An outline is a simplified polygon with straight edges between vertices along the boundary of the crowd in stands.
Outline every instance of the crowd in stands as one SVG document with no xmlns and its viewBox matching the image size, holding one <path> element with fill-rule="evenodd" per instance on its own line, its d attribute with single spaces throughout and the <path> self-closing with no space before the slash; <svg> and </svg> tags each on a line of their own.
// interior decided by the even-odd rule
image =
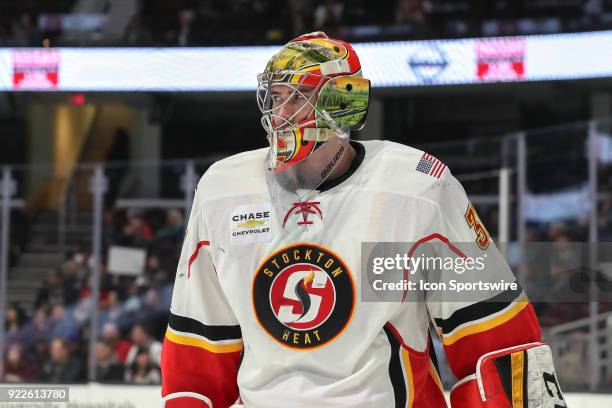
<svg viewBox="0 0 612 408">
<path fill-rule="evenodd" d="M 38 29 L 38 17 L 46 13 L 50 14 L 71 13 L 76 0 L 26 0 L 14 1 L 4 0 L 0 2 L 0 46 L 40 46 L 43 39 L 49 37 L 54 38 L 58 37 L 61 33 Z"/>
<path fill-rule="evenodd" d="M 144 248 L 147 252 L 146 267 L 139 276 L 132 277 L 112 273 L 103 261 L 99 303 L 93 306 L 91 299 L 92 258 L 88 250 L 82 250 L 70 255 L 58 269 L 50 272 L 47 279 L 38 291 L 32 316 L 28 316 L 18 304 L 9 305 L 6 316 L 7 349 L 5 355 L 5 375 L 1 382 L 79 383 L 87 380 L 87 355 L 91 313 L 94 306 L 98 309 L 95 374 L 97 381 L 105 383 L 159 384 L 161 343 L 167 322 L 175 270 L 184 231 L 183 213 L 175 208 L 167 211 L 154 210 L 142 212 L 123 210 L 109 210 L 104 213 L 103 234 L 105 250 L 114 245 Z M 534 303 L 543 328 L 589 316 L 588 302 L 539 302 L 543 294 L 560 299 L 567 295 L 568 284 L 577 271 L 576 263 L 580 258 L 576 246 L 569 243 L 587 241 L 587 225 L 579 220 L 571 222 L 555 222 L 547 224 L 529 224 L 527 231 L 527 272 L 521 281 L 528 292 L 535 295 Z M 602 233 L 608 229 L 606 208 L 612 207 L 612 202 L 602 204 L 601 219 Z M 484 223 L 494 227 L 496 214 L 490 211 L 482 211 Z M 515 272 L 519 272 L 517 257 L 510 248 L 509 261 Z M 604 303 L 601 312 L 611 309 Z M 549 243 L 544 247 L 533 243 Z"/>
<path fill-rule="evenodd" d="M 140 2 L 139 11 L 131 17 L 121 38 L 104 38 L 104 34 L 96 33 L 85 41 L 80 40 L 73 44 L 67 38 L 63 38 L 61 30 L 52 30 L 39 24 L 41 16 L 70 12 L 75 0 L 64 0 L 59 2 L 46 1 L 2 2 L 0 9 L 0 43 L 9 46 L 25 46 L 40 45 L 42 38 L 51 38 L 54 45 L 151 46 L 189 46 L 275 44 L 282 43 L 301 33 L 319 30 L 354 41 L 443 38 L 532 34 L 598 30 L 612 28 L 612 0 L 507 1 L 391 0 L 368 1 L 364 0 L 257 0 L 253 1 L 241 0 L 214 1 L 210 0 L 148 0 Z M 100 10 L 100 14 L 108 14 L 114 3 L 108 0 L 107 5 Z M 103 26 L 91 30 L 103 31 Z"/>
<path fill-rule="evenodd" d="M 5 354 L 5 376 L 0 381 L 13 382 L 74 383 L 87 381 L 87 359 L 90 317 L 94 307 L 98 310 L 97 328 L 99 335 L 95 346 L 96 364 L 96 379 L 101 382 L 139 384 L 160 384 L 160 367 L 161 341 L 166 327 L 176 266 L 184 231 L 184 219 L 181 210 L 171 209 L 165 212 L 152 210 L 140 213 L 123 210 L 108 210 L 104 215 L 104 250 L 114 245 L 141 248 L 147 252 L 145 268 L 139 276 L 124 276 L 109 271 L 103 259 L 102 265 L 99 302 L 95 306 L 92 301 L 92 257 L 88 250 L 83 250 L 70 255 L 59 269 L 51 271 L 38 291 L 32 316 L 28 317 L 19 304 L 9 305 L 6 316 L 7 350 Z"/>
</svg>

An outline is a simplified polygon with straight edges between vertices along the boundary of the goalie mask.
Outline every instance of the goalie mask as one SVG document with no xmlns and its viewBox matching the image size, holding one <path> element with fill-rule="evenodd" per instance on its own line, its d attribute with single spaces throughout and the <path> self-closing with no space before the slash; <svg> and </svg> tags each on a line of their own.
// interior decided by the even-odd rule
<svg viewBox="0 0 612 408">
<path fill-rule="evenodd" d="M 291 41 L 269 60 L 264 72 L 258 75 L 257 101 L 262 114 L 262 124 L 267 133 L 270 146 L 268 158 L 268 174 L 289 196 L 282 202 L 304 201 L 311 192 L 321 185 L 333 171 L 348 148 L 350 130 L 360 130 L 365 123 L 369 99 L 370 81 L 361 77 L 361 65 L 353 48 L 347 42 L 328 38 L 322 31 L 299 37 Z M 273 199 L 278 198 L 278 194 L 273 194 Z"/>
</svg>

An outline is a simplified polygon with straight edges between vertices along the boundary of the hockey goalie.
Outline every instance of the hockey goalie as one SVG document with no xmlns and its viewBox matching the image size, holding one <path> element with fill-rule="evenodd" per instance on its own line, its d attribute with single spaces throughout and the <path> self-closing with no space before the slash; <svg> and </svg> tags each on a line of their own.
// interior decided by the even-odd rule
<svg viewBox="0 0 612 408">
<path fill-rule="evenodd" d="M 162 352 L 162 396 L 166 408 L 223 408 L 238 404 L 257 408 L 293 407 L 447 407 L 432 350 L 430 323 L 442 342 L 451 369 L 459 380 L 450 393 L 452 408 L 557 408 L 566 406 L 555 373 L 549 347 L 541 341 L 540 326 L 523 290 L 501 291 L 467 302 L 445 302 L 426 296 L 420 301 L 366 302 L 361 298 L 363 286 L 362 242 L 433 242 L 450 245 L 454 242 L 474 242 L 488 258 L 501 260 L 495 274 L 512 283 L 515 279 L 468 200 L 461 185 L 442 162 L 424 152 L 399 144 L 383 141 L 352 141 L 349 134 L 365 125 L 370 93 L 370 81 L 363 77 L 358 56 L 349 44 L 317 32 L 293 39 L 274 55 L 258 78 L 257 100 L 270 147 L 233 156 L 213 164 L 198 183 L 179 263 L 167 331 Z"/>
</svg>

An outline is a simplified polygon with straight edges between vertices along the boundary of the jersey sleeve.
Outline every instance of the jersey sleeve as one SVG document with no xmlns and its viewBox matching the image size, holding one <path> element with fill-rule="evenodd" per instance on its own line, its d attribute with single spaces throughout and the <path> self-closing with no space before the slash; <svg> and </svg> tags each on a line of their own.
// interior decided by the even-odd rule
<svg viewBox="0 0 612 408">
<path fill-rule="evenodd" d="M 461 379 L 475 372 L 477 363 L 480 357 L 491 352 L 528 343 L 539 342 L 541 338 L 541 331 L 534 311 L 525 294 L 510 268 L 493 242 L 461 185 L 450 173 L 447 169 L 432 190 L 431 198 L 436 205 L 438 213 L 435 230 L 427 237 L 436 241 L 450 253 L 457 257 L 465 257 L 461 249 L 468 248 L 471 256 L 484 256 L 486 266 L 478 277 L 480 281 L 517 283 L 513 288 L 476 291 L 471 293 L 469 297 L 460 297 L 450 292 L 452 297 L 440 302 L 430 298 L 426 302 L 427 308 L 442 342 L 450 367 L 457 378 Z M 460 283 L 465 279 L 472 283 L 474 275 L 454 273 L 451 278 Z"/>
<path fill-rule="evenodd" d="M 214 237 L 209 236 L 204 219 L 204 207 L 202 203 L 202 186 L 200 186 L 195 197 L 178 265 L 168 325 L 163 345 L 161 361 L 162 377 L 162 395 L 166 408 L 186 407 L 191 408 L 229 407 L 238 399 L 237 372 L 243 347 L 240 327 L 229 305 L 219 281 L 213 259 Z"/>
</svg>

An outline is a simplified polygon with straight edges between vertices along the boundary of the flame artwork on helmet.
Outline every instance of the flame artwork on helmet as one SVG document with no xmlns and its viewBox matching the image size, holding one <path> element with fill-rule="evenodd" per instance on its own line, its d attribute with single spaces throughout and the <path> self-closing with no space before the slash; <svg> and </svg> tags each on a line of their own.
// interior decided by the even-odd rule
<svg viewBox="0 0 612 408">
<path fill-rule="evenodd" d="M 258 75 L 258 90 L 257 95 L 258 105 L 262 113 L 262 124 L 267 133 L 271 149 L 269 157 L 269 168 L 281 171 L 303 161 L 326 142 L 336 136 L 348 139 L 349 131 L 361 129 L 365 123 L 369 101 L 370 81 L 362 77 L 360 61 L 354 49 L 347 42 L 328 38 L 322 31 L 301 36 L 289 42 L 269 60 L 264 72 Z"/>
</svg>

